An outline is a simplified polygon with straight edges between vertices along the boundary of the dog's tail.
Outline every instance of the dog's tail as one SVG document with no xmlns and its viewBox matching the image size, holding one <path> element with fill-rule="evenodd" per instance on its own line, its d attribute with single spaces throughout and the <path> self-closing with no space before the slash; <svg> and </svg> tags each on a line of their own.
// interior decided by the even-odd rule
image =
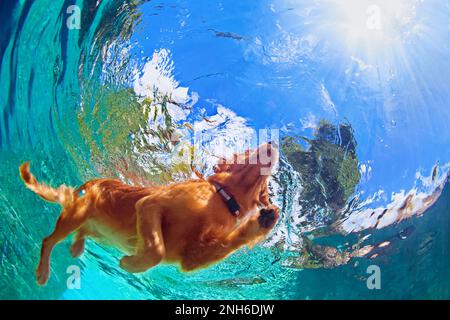
<svg viewBox="0 0 450 320">
<path fill-rule="evenodd" d="M 20 175 L 28 189 L 32 190 L 34 192 L 46 201 L 59 203 L 63 206 L 66 206 L 74 201 L 74 193 L 72 188 L 62 185 L 56 189 L 39 182 L 37 180 L 29 171 L 30 166 L 29 162 L 25 162 L 19 167 Z"/>
</svg>

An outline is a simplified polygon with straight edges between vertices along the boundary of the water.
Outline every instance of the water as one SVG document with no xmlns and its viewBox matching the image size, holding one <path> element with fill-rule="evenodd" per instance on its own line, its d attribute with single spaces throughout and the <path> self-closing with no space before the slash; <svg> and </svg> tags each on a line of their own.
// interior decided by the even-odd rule
<svg viewBox="0 0 450 320">
<path fill-rule="evenodd" d="M 0 104 L 2 112 L 0 135 L 1 180 L 0 189 L 0 298 L 59 299 L 180 299 L 203 298 L 294 299 L 369 298 L 408 299 L 429 298 L 448 299 L 450 290 L 449 217 L 450 190 L 446 182 L 450 159 L 448 126 L 450 115 L 447 106 L 450 100 L 447 75 L 450 70 L 448 21 L 450 9 L 447 1 L 320 0 L 224 1 L 75 1 L 20 1 L 1 2 L 0 75 Z M 180 146 L 188 147 L 195 137 L 193 130 L 202 132 L 202 142 L 196 149 L 195 165 L 206 174 L 210 173 L 215 154 L 245 145 L 251 138 L 252 129 L 279 129 L 283 160 L 270 183 L 271 199 L 283 209 L 282 218 L 268 239 L 253 249 L 243 249 L 213 267 L 186 275 L 173 266 L 160 265 L 141 275 L 128 274 L 118 267 L 119 251 L 88 241 L 86 253 L 76 261 L 69 256 L 70 239 L 57 246 L 52 256 L 52 275 L 46 287 L 40 288 L 33 277 L 42 238 L 51 232 L 60 208 L 44 202 L 25 189 L 18 176 L 20 162 L 31 159 L 31 170 L 41 179 L 55 186 L 63 183 L 75 186 L 97 176 L 117 177 L 131 183 L 144 184 L 148 181 L 161 184 L 185 179 L 191 175 L 189 165 L 173 156 Z M 66 268 L 73 264 L 82 268 L 81 290 L 68 290 Z M 381 290 L 369 290 L 366 284 L 370 264 L 381 267 Z M 80 10 L 80 29 L 68 28 L 68 7 L 75 4 Z"/>
</svg>

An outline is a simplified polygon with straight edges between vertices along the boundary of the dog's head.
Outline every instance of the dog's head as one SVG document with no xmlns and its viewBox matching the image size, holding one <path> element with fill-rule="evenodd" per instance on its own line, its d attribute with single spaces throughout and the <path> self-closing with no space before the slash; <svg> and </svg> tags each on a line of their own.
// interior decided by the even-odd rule
<svg viewBox="0 0 450 320">
<path fill-rule="evenodd" d="M 271 174 L 274 167 L 278 161 L 278 147 L 273 143 L 266 143 L 254 150 L 249 150 L 240 154 L 235 154 L 229 159 L 222 159 L 214 168 L 215 174 L 208 178 L 211 181 L 218 183 L 234 196 L 241 206 L 245 206 L 248 209 L 261 201 L 261 194 L 267 193 L 267 179 Z"/>
<path fill-rule="evenodd" d="M 215 173 L 229 172 L 233 172 L 235 173 L 243 169 L 247 166 L 247 170 L 251 168 L 247 165 L 254 165 L 259 167 L 261 171 L 262 175 L 270 176 L 271 171 L 278 161 L 278 149 L 275 143 L 270 142 L 260 146 L 260 147 L 254 150 L 248 150 L 243 153 L 235 154 L 229 159 L 221 158 L 217 164 L 215 165 L 213 169 Z"/>
</svg>

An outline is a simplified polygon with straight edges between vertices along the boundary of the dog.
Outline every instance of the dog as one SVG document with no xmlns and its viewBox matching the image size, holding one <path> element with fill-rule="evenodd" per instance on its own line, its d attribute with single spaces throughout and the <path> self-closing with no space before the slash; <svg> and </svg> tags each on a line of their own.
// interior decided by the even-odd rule
<svg viewBox="0 0 450 320">
<path fill-rule="evenodd" d="M 134 273 L 144 272 L 162 262 L 179 264 L 182 271 L 191 271 L 209 266 L 223 259 L 233 252 L 245 245 L 251 247 L 265 237 L 274 227 L 279 217 L 279 208 L 269 202 L 267 191 L 267 180 L 269 176 L 261 171 L 271 171 L 278 160 L 278 149 L 273 143 L 267 143 L 254 150 L 241 154 L 235 154 L 232 160 L 218 162 L 214 174 L 204 179 L 194 179 L 179 183 L 163 186 L 140 187 L 128 185 L 118 180 L 108 179 L 95 179 L 87 182 L 75 190 L 64 185 L 57 188 L 53 188 L 37 181 L 30 171 L 28 162 L 23 163 L 19 169 L 21 177 L 27 187 L 46 201 L 58 203 L 63 207 L 53 232 L 42 241 L 40 259 L 36 272 L 37 283 L 44 286 L 48 280 L 50 272 L 50 257 L 53 247 L 71 234 L 75 233 L 70 250 L 72 257 L 78 257 L 84 252 L 85 238 L 92 238 L 98 242 L 116 247 L 126 255 L 120 259 L 120 267 L 129 272 Z M 261 161 L 263 154 L 272 160 L 268 163 Z"/>
</svg>

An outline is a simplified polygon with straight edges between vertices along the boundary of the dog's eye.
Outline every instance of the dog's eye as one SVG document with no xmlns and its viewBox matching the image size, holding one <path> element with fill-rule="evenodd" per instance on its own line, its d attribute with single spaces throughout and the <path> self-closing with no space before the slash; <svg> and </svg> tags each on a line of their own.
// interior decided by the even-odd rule
<svg viewBox="0 0 450 320">
<path fill-rule="evenodd" d="M 227 171 L 228 167 L 229 166 L 221 165 L 216 165 L 213 167 L 213 171 L 216 173 Z"/>
<path fill-rule="evenodd" d="M 230 172 L 231 170 L 231 166 L 222 164 L 221 165 L 217 165 L 213 166 L 213 170 L 215 173 L 226 172 Z"/>
</svg>

